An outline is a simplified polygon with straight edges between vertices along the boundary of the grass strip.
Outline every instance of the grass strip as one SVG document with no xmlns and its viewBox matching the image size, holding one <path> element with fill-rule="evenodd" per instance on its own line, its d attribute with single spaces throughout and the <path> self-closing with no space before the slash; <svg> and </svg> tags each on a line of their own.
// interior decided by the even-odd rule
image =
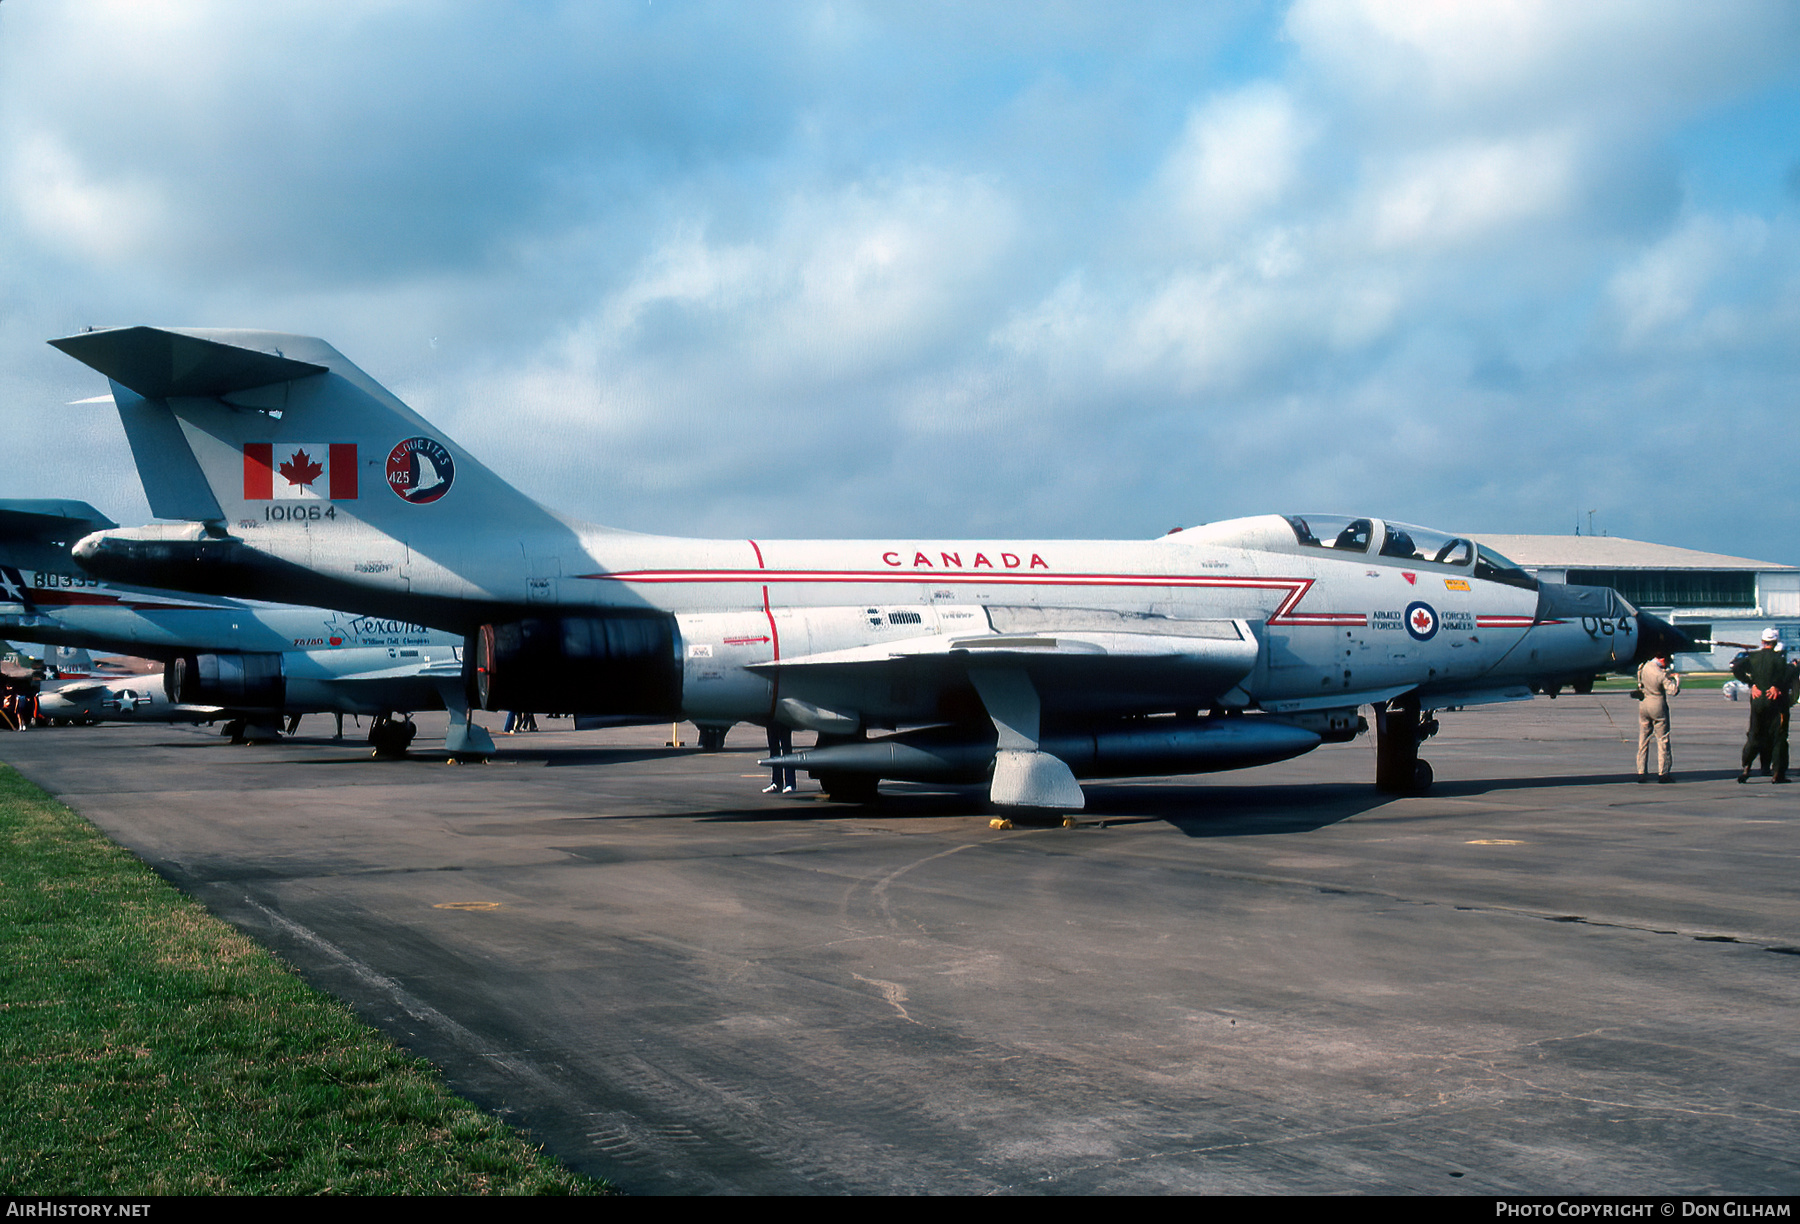
<svg viewBox="0 0 1800 1224">
<path fill-rule="evenodd" d="M 608 1184 L 571 1173 L 500 1122 L 446 1091 L 434 1069 L 357 1020 L 347 1007 L 309 987 L 265 949 L 209 914 L 84 820 L 4 765 L 0 768 L 0 1193 L 12 1195 L 375 1194 L 587 1194 L 608 1192 Z"/>
<path fill-rule="evenodd" d="M 1703 672 L 1684 672 L 1680 674 L 1683 691 L 1716 691 L 1722 689 L 1725 683 L 1732 679 L 1731 673 Z M 1628 691 L 1636 688 L 1635 675 L 1614 675 L 1595 681 L 1594 690 L 1600 692 Z"/>
</svg>

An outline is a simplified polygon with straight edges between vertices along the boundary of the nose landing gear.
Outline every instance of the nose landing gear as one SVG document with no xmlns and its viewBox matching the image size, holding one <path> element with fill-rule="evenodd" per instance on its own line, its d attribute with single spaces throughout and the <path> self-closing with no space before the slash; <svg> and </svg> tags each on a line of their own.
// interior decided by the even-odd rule
<svg viewBox="0 0 1800 1224">
<path fill-rule="evenodd" d="M 1438 733 L 1438 721 L 1427 713 L 1422 717 L 1417 693 L 1396 698 L 1375 707 L 1377 739 L 1376 786 L 1381 792 L 1398 795 L 1420 795 L 1428 791 L 1433 781 L 1433 772 L 1429 763 L 1420 759 L 1418 755 L 1420 742 Z"/>
</svg>

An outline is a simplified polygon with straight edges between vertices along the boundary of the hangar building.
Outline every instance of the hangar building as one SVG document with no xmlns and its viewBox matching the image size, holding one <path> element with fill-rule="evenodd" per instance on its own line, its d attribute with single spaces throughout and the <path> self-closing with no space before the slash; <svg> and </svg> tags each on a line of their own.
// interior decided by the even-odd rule
<svg viewBox="0 0 1800 1224">
<path fill-rule="evenodd" d="M 1613 587 L 1632 603 L 1671 622 L 1693 636 L 1721 643 L 1709 653 L 1678 656 L 1678 670 L 1725 670 L 1741 645 L 1755 647 L 1764 628 L 1774 626 L 1790 650 L 1800 649 L 1800 567 L 1753 560 L 1616 537 L 1479 534 L 1473 537 L 1516 562 L 1541 580 Z"/>
</svg>

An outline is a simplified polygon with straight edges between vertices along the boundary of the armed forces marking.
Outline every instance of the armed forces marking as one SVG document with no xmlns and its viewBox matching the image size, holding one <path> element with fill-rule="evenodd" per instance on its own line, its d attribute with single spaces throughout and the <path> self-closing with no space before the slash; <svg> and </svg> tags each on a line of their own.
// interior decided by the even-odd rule
<svg viewBox="0 0 1800 1224">
<path fill-rule="evenodd" d="M 1415 639 L 1422 642 L 1431 640 L 1436 634 L 1439 626 L 1438 616 L 1428 603 L 1416 601 L 1408 605 L 1405 612 L 1404 623 L 1409 634 Z"/>
</svg>

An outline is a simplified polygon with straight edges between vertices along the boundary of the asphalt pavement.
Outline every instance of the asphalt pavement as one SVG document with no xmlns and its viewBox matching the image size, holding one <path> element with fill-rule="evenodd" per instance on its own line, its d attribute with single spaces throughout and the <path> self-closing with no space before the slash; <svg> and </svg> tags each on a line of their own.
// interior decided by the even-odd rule
<svg viewBox="0 0 1800 1224">
<path fill-rule="evenodd" d="M 430 741 L 444 726 L 427 718 L 411 760 L 378 762 L 315 716 L 292 743 L 234 747 L 202 727 L 71 728 L 0 736 L 0 754 L 229 921 L 239 925 L 572 1164 L 635 1193 L 1687 1193 L 1799 1191 L 1800 787 L 1734 783 L 1747 710 L 1708 691 L 1675 698 L 1676 784 L 1634 783 L 1635 703 L 1621 693 L 1447 713 L 1424 753 L 1438 776 L 1430 796 L 1392 800 L 1373 791 L 1373 748 L 1366 738 L 1265 769 L 1190 778 L 1092 783 L 1081 825 L 995 828 L 979 791 L 894 785 L 877 807 L 831 805 L 804 776 L 798 797 L 763 796 L 762 731 L 740 726 L 718 755 L 666 747 L 670 727 L 504 736 L 493 764 L 450 766 Z"/>
</svg>

